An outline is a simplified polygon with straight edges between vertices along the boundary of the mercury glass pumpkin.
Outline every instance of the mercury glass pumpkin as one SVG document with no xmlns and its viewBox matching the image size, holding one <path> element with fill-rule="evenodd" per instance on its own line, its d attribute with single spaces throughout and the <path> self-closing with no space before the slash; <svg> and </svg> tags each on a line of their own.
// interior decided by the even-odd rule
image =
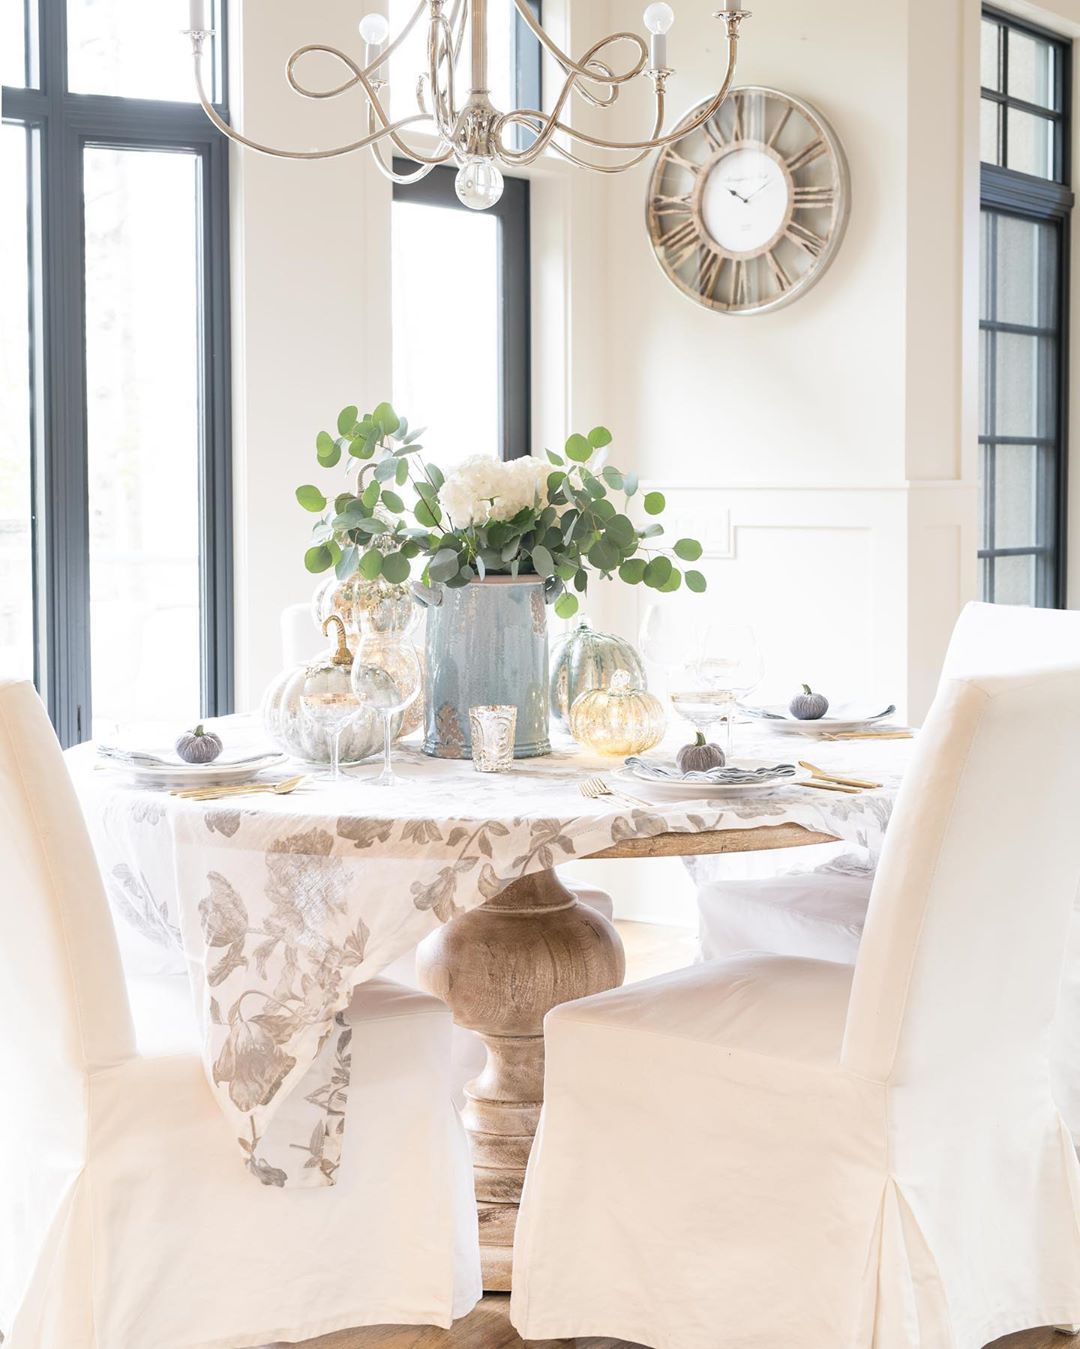
<svg viewBox="0 0 1080 1349">
<path fill-rule="evenodd" d="M 262 702 L 262 718 L 267 734 L 278 747 L 293 757 L 309 763 L 331 764 L 333 756 L 333 737 L 329 726 L 321 726 L 305 711 L 304 698 L 321 695 L 332 699 L 344 698 L 355 705 L 355 713 L 341 731 L 339 751 L 341 765 L 358 763 L 378 753 L 382 747 L 381 720 L 376 712 L 360 704 L 350 687 L 351 654 L 347 661 L 336 658 L 345 641 L 342 634 L 335 652 L 329 652 L 312 663 L 296 666 L 281 673 L 267 689 Z M 395 734 L 401 729 L 399 719 Z"/>
<path fill-rule="evenodd" d="M 609 688 L 616 673 L 623 671 L 629 676 L 631 685 L 642 690 L 648 689 L 644 664 L 636 649 L 621 637 L 594 631 L 583 617 L 577 625 L 556 647 L 552 656 L 550 682 L 550 706 L 552 715 L 560 725 L 567 726 L 570 708 L 581 694 L 590 689 Z"/>
<path fill-rule="evenodd" d="M 418 619 L 418 611 L 409 585 L 391 583 L 382 578 L 367 580 L 357 572 L 342 581 L 332 574 L 316 588 L 312 602 L 313 617 L 319 629 L 331 614 L 338 614 L 344 623 L 348 641 L 354 646 L 360 637 L 374 633 L 401 634 L 408 632 Z"/>
<path fill-rule="evenodd" d="M 627 756 L 641 753 L 653 747 L 662 739 L 666 725 L 666 715 L 661 701 L 643 689 L 633 687 L 630 675 L 623 669 L 614 674 L 609 688 L 587 690 L 575 699 L 570 712 L 570 730 L 575 740 L 598 753 L 609 755 Z"/>
</svg>

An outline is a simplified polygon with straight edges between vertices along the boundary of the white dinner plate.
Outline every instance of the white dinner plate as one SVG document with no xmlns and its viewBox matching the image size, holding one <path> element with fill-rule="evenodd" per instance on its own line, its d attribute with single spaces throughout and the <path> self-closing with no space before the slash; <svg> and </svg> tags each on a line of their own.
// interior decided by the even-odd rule
<svg viewBox="0 0 1080 1349">
<path fill-rule="evenodd" d="M 109 771 L 123 774 L 131 779 L 135 785 L 174 789 L 204 787 L 246 781 L 266 769 L 282 763 L 286 756 L 278 752 L 269 752 L 259 758 L 240 763 L 217 762 L 206 764 L 131 765 L 117 760 L 98 759 L 98 764 Z"/>
<path fill-rule="evenodd" d="M 674 779 L 666 781 L 640 777 L 632 769 L 623 767 L 614 771 L 610 776 L 629 792 L 653 797 L 658 800 L 695 800 L 770 795 L 781 788 L 795 784 L 796 777 L 778 777 L 757 782 L 741 784 L 729 784 L 709 782 L 685 782 Z M 775 760 L 750 759 L 731 759 L 731 766 L 749 770 L 774 765 Z"/>
</svg>

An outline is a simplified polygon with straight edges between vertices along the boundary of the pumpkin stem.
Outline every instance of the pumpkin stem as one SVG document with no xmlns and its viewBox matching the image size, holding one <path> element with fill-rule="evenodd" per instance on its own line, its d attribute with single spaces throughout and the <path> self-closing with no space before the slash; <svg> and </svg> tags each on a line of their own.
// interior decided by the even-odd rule
<svg viewBox="0 0 1080 1349">
<path fill-rule="evenodd" d="M 707 743 L 704 735 L 701 731 L 697 731 L 695 738 L 695 746 L 703 746 Z"/>
<path fill-rule="evenodd" d="M 812 691 L 809 685 L 804 683 L 802 687 L 804 694 L 812 696 Z"/>
<path fill-rule="evenodd" d="M 193 732 L 193 736 L 200 737 L 205 734 L 204 724 L 200 723 L 195 728 Z"/>
</svg>

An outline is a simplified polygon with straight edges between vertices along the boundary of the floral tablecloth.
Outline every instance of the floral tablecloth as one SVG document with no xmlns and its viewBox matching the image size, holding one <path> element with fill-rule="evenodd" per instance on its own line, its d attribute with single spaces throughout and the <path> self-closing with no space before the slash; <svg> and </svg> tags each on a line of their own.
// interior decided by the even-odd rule
<svg viewBox="0 0 1080 1349">
<path fill-rule="evenodd" d="M 370 978 L 455 914 L 485 901 L 515 878 L 588 856 L 624 839 L 663 832 L 750 828 L 792 821 L 877 853 L 911 741 L 824 743 L 760 729 L 743 727 L 739 752 L 790 762 L 811 753 L 815 763 L 883 781 L 884 789 L 851 796 L 793 787 L 720 805 L 698 802 L 637 808 L 614 799 L 588 801 L 577 789 L 583 779 L 612 765 L 566 742 L 544 759 L 519 761 L 508 775 L 478 775 L 469 762 L 430 759 L 406 744 L 395 755 L 405 783 L 394 790 L 369 785 L 373 767 L 354 768 L 339 784 L 314 775 L 289 796 L 260 795 L 199 804 L 133 785 L 113 770 L 96 769 L 91 746 L 68 754 L 117 919 L 165 946 L 181 947 L 198 1006 L 207 1074 L 252 1173 L 268 1186 L 332 1184 L 340 1155 L 349 1082 L 349 1028 L 342 1014 L 355 984 Z M 216 724 L 229 736 L 229 718 Z"/>
</svg>

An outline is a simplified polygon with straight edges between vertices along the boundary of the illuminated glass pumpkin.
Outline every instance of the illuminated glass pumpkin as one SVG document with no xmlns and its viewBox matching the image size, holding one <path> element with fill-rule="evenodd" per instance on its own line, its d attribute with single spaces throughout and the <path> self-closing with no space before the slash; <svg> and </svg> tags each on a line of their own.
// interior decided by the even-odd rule
<svg viewBox="0 0 1080 1349">
<path fill-rule="evenodd" d="M 586 690 L 575 699 L 570 710 L 569 725 L 574 739 L 598 753 L 615 756 L 626 756 L 640 753 L 656 745 L 662 738 L 666 724 L 666 715 L 662 704 L 658 698 L 642 689 L 633 687 L 630 675 L 621 669 L 613 675 L 607 688 Z"/>
</svg>

